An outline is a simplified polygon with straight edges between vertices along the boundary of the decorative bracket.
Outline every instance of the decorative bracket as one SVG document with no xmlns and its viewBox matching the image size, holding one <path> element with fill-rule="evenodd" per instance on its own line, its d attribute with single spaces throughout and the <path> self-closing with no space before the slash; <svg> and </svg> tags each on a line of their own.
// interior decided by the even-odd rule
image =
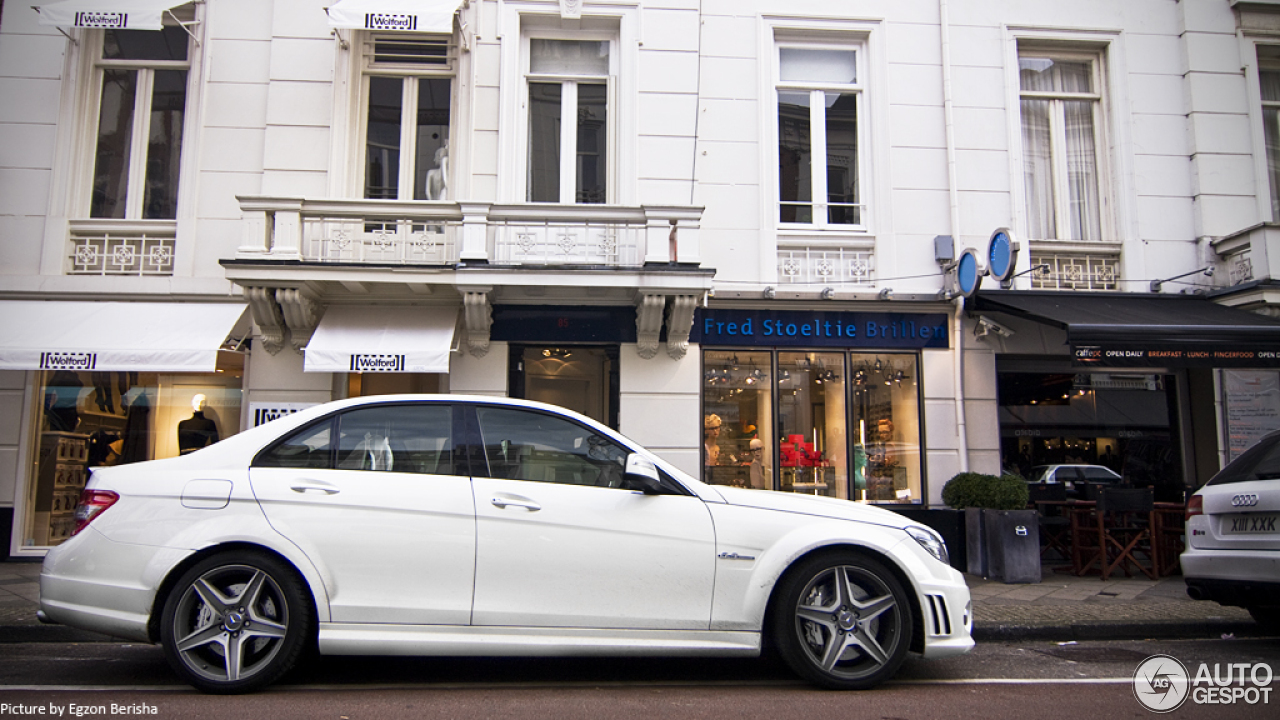
<svg viewBox="0 0 1280 720">
<path fill-rule="evenodd" d="M 637 307 L 637 351 L 641 358 L 650 359 L 656 356 L 659 348 L 659 339 L 663 321 L 663 312 L 666 302 L 665 295 L 645 294 L 640 297 Z"/>
<path fill-rule="evenodd" d="M 284 288 L 276 291 L 276 298 L 279 303 L 286 324 L 290 330 L 292 346 L 300 355 L 309 342 L 323 312 L 323 307 L 318 300 L 306 290 L 294 288 Z"/>
<path fill-rule="evenodd" d="M 463 296 L 464 323 L 466 329 L 468 350 L 474 357 L 483 357 L 489 351 L 490 341 L 490 329 L 492 322 L 492 309 L 489 303 L 489 294 L 492 288 L 481 288 L 461 289 Z"/>
<path fill-rule="evenodd" d="M 694 295 L 677 295 L 672 297 L 672 301 L 667 310 L 667 327 L 668 331 L 667 352 L 674 359 L 678 360 L 684 357 L 688 350 L 689 338 L 699 297 Z"/>
<path fill-rule="evenodd" d="M 259 328 L 261 345 L 270 354 L 275 355 L 282 349 L 284 342 L 285 324 L 280 306 L 276 303 L 276 292 L 275 288 L 257 287 L 243 287 L 243 293 L 248 302 L 255 322 Z"/>
</svg>

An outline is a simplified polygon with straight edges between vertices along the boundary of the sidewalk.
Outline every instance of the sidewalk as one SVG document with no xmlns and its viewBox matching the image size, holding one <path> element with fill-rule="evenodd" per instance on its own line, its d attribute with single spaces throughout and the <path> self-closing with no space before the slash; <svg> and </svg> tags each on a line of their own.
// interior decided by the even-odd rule
<svg viewBox="0 0 1280 720">
<path fill-rule="evenodd" d="M 973 598 L 975 624 L 974 637 L 980 642 L 1035 640 L 1054 640 L 1058 641 L 1163 637 L 1219 637 L 1224 634 L 1254 634 L 1260 631 L 1244 609 L 1224 607 L 1212 602 L 1190 600 L 1181 575 L 1152 581 L 1143 576 L 1133 578 L 1117 577 L 1104 582 L 1097 577 L 1079 577 L 1055 572 L 1046 566 L 1041 584 L 1007 585 L 966 574 Z M 36 562 L 0 562 L 0 642 L 65 642 L 102 640 L 102 636 L 58 626 L 40 625 L 35 617 L 38 600 L 38 578 L 41 565 Z"/>
</svg>

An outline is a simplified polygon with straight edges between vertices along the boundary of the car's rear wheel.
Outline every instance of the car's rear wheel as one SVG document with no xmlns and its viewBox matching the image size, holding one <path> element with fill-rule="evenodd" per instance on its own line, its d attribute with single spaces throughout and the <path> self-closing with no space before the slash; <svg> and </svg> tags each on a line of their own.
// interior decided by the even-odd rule
<svg viewBox="0 0 1280 720">
<path fill-rule="evenodd" d="M 776 599 L 777 604 L 772 615 L 774 640 L 783 659 L 796 673 L 820 686 L 837 689 L 867 689 L 893 676 L 904 659 L 910 646 L 914 619 L 909 597 L 899 581 L 882 563 L 854 552 L 840 552 L 820 556 L 804 561 L 785 576 Z"/>
<path fill-rule="evenodd" d="M 314 616 L 303 582 L 292 568 L 268 555 L 245 551 L 216 554 L 194 565 L 179 579 L 164 606 L 161 624 L 161 638 L 167 659 L 178 674 L 203 692 L 222 694 L 250 692 L 272 683 L 294 666 L 313 632 Z"/>
</svg>

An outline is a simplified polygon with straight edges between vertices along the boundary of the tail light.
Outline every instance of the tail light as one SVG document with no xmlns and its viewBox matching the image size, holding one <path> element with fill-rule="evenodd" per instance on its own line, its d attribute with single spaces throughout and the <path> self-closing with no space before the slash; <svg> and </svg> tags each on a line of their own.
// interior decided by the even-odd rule
<svg viewBox="0 0 1280 720">
<path fill-rule="evenodd" d="M 120 497 L 116 492 L 92 489 L 85 489 L 82 493 L 78 504 L 74 512 L 75 527 L 71 534 L 73 537 L 86 527 L 98 516 L 114 504 Z"/>
<path fill-rule="evenodd" d="M 1185 514 L 1185 519 L 1189 520 L 1192 516 L 1203 515 L 1203 496 L 1197 494 L 1191 496 L 1187 504 Z"/>
</svg>

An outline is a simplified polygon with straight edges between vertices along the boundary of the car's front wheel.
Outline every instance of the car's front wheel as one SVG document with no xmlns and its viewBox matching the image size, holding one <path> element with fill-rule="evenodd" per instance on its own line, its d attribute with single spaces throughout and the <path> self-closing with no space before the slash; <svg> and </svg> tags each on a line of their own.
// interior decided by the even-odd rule
<svg viewBox="0 0 1280 720">
<path fill-rule="evenodd" d="M 286 673 L 297 661 L 314 626 L 314 614 L 303 582 L 291 567 L 268 555 L 243 551 L 214 555 L 194 565 L 181 577 L 165 602 L 161 623 L 161 639 L 167 659 L 178 674 L 195 687 L 205 692 L 221 694 L 250 692 L 266 686 Z"/>
<path fill-rule="evenodd" d="M 913 615 L 908 596 L 898 580 L 882 563 L 857 553 L 848 551 L 819 556 L 802 562 L 785 576 L 775 598 L 772 630 L 778 650 L 785 662 L 799 675 L 821 686 L 836 689 L 868 689 L 893 676 L 904 659 L 911 643 Z"/>
</svg>

